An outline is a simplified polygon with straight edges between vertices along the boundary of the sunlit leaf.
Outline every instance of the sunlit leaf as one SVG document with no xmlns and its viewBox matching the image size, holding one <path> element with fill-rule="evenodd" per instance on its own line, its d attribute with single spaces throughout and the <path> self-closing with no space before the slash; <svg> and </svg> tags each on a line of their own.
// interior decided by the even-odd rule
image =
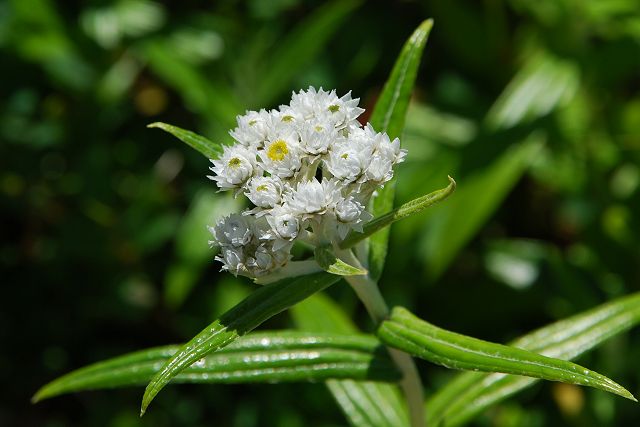
<svg viewBox="0 0 640 427">
<path fill-rule="evenodd" d="M 520 178 L 535 157 L 535 153 L 540 149 L 543 141 L 541 136 L 534 135 L 524 141 L 511 147 L 488 167 L 460 181 L 456 196 L 439 207 L 438 211 L 432 214 L 425 223 L 425 235 L 421 244 L 427 272 L 433 278 L 437 278 L 449 265 L 459 251 L 487 220 Z"/>
<path fill-rule="evenodd" d="M 363 232 L 353 232 L 339 245 L 343 248 L 349 248 L 365 238 L 381 230 L 395 222 L 404 218 L 420 213 L 425 209 L 445 199 L 455 191 L 456 183 L 453 178 L 449 177 L 450 184 L 446 187 L 410 201 L 391 211 L 368 222 L 363 228 Z"/>
<path fill-rule="evenodd" d="M 487 124 L 494 129 L 507 128 L 533 120 L 549 113 L 559 106 L 565 103 L 573 97 L 579 86 L 579 75 L 575 65 L 571 62 L 558 59 L 547 53 L 540 53 L 528 56 L 526 64 L 522 67 L 497 100 L 487 115 Z"/>
<path fill-rule="evenodd" d="M 202 154 L 209 159 L 217 159 L 222 152 L 222 144 L 213 142 L 206 138 L 191 131 L 180 128 L 179 127 L 159 122 L 151 123 L 146 127 L 153 128 L 159 128 L 171 134 L 176 137 Z"/>
<path fill-rule="evenodd" d="M 567 360 L 572 360 L 584 353 L 598 346 L 609 338 L 628 330 L 640 322 L 640 292 L 610 302 L 539 329 L 514 341 L 509 345 L 538 353 L 550 357 Z M 539 380 L 532 378 L 499 374 L 490 374 L 467 372 L 456 376 L 454 380 L 441 389 L 427 402 L 427 415 L 432 424 L 448 426 L 457 426 L 465 423 L 487 408 L 530 386 Z"/>
<path fill-rule="evenodd" d="M 488 342 L 439 328 L 417 317 L 402 307 L 395 307 L 389 319 L 383 322 L 378 329 L 377 335 L 383 343 L 390 347 L 397 348 L 410 354 L 449 368 L 458 369 L 513 374 L 592 387 L 618 395 L 631 400 L 636 400 L 630 392 L 605 376 L 565 360 L 544 356 L 521 348 Z"/>
<path fill-rule="evenodd" d="M 321 268 L 329 273 L 337 275 L 345 276 L 362 275 L 367 274 L 367 271 L 355 266 L 353 266 L 342 260 L 336 257 L 330 245 L 321 245 L 316 248 L 314 252 L 314 258 Z"/>
<path fill-rule="evenodd" d="M 433 24 L 433 20 L 426 20 L 416 29 L 406 42 L 382 91 L 370 118 L 371 125 L 379 132 L 385 132 L 392 138 L 400 137 L 404 126 L 406 113 L 414 85 L 423 51 L 429 34 Z M 369 239 L 369 264 L 370 276 L 376 281 L 379 277 L 383 268 L 387 250 L 389 230 L 385 228 Z M 374 217 L 384 215 L 393 209 L 395 187 L 394 180 L 385 185 L 371 201 L 371 211 Z"/>
<path fill-rule="evenodd" d="M 228 311 L 188 342 L 173 356 L 169 359 L 155 375 L 147 386 L 142 400 L 141 413 L 143 414 L 153 399 L 168 382 L 186 368 L 206 355 L 221 349 L 252 330 L 266 320 L 338 281 L 339 277 L 325 273 L 318 273 L 290 279 L 285 279 L 260 288 L 240 303 Z"/>
<path fill-rule="evenodd" d="M 293 331 L 271 331 L 249 334 L 217 352 L 206 356 L 185 369 L 175 378 L 173 382 L 194 383 L 223 383 L 319 381 L 336 378 L 377 381 L 394 381 L 399 379 L 399 374 L 390 360 L 386 351 L 375 338 L 367 335 L 315 334 Z M 146 384 L 165 362 L 179 350 L 180 346 L 166 346 L 139 351 L 90 365 L 65 375 L 42 387 L 33 398 L 33 402 L 72 392 Z"/>
</svg>

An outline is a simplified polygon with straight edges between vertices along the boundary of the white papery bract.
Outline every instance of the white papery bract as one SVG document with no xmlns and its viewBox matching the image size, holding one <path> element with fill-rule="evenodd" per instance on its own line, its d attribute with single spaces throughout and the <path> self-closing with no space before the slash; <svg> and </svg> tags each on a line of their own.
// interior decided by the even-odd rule
<svg viewBox="0 0 640 427">
<path fill-rule="evenodd" d="M 323 215 L 329 210 L 334 208 L 337 203 L 342 199 L 341 191 L 334 179 L 324 179 L 321 183 L 314 177 L 312 180 L 300 182 L 295 189 L 289 188 L 284 197 L 284 203 L 283 207 L 294 215 L 298 216 L 304 219 L 308 219 L 318 215 Z"/>
<path fill-rule="evenodd" d="M 253 204 L 260 208 L 272 208 L 280 203 L 282 190 L 282 184 L 279 178 L 268 176 L 259 176 L 251 179 L 247 184 L 245 194 Z"/>
<path fill-rule="evenodd" d="M 233 146 L 225 146 L 222 155 L 219 160 L 210 160 L 214 164 L 210 169 L 215 175 L 208 177 L 215 181 L 221 190 L 227 190 L 241 187 L 257 172 L 256 165 L 255 154 L 249 149 L 241 145 L 235 145 Z"/>
<path fill-rule="evenodd" d="M 394 166 L 403 161 L 406 154 L 397 138 L 392 141 L 385 133 L 377 133 L 371 125 L 362 126 L 356 119 L 365 111 L 358 106 L 359 99 L 351 99 L 351 92 L 339 98 L 334 90 L 328 91 L 311 87 L 307 91 L 293 92 L 290 104 L 281 106 L 276 110 L 247 111 L 245 115 L 237 116 L 237 127 L 229 133 L 236 143 L 226 147 L 218 160 L 212 160 L 212 178 L 221 191 L 234 190 L 235 195 L 244 194 L 253 205 L 241 214 L 233 214 L 223 218 L 210 230 L 213 235 L 212 244 L 220 247 L 221 252 L 215 259 L 222 262 L 224 271 L 256 278 L 268 275 L 287 265 L 291 259 L 290 251 L 295 241 L 302 240 L 311 246 L 330 243 L 337 245 L 352 231 L 361 232 L 364 224 L 372 218 L 366 207 L 373 192 L 393 178 Z"/>
</svg>

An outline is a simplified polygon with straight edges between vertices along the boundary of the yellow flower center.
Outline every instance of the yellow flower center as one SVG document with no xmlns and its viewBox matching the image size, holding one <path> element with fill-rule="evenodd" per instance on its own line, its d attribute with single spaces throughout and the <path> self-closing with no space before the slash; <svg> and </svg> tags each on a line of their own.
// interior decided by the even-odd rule
<svg viewBox="0 0 640 427">
<path fill-rule="evenodd" d="M 241 159 L 234 157 L 235 158 L 231 158 L 228 163 L 229 167 L 234 168 L 234 169 L 239 167 L 242 163 Z"/>
<path fill-rule="evenodd" d="M 273 161 L 282 161 L 289 151 L 286 142 L 281 139 L 276 141 L 270 145 L 267 151 L 267 156 Z"/>
<path fill-rule="evenodd" d="M 315 125 L 315 130 L 316 132 L 320 132 L 323 131 L 323 127 L 318 125 L 316 127 Z"/>
<path fill-rule="evenodd" d="M 248 123 L 249 126 L 252 126 L 256 124 L 257 122 L 257 120 L 250 120 Z"/>
<path fill-rule="evenodd" d="M 293 116 L 289 115 L 284 115 L 286 116 L 283 116 L 281 120 L 284 122 L 289 122 L 293 121 Z"/>
<path fill-rule="evenodd" d="M 267 191 L 268 188 L 266 184 L 262 184 L 262 185 L 257 186 L 256 189 L 258 191 Z"/>
<path fill-rule="evenodd" d="M 348 159 L 348 153 L 345 153 L 340 156 L 340 157 L 344 159 Z"/>
<path fill-rule="evenodd" d="M 328 108 L 329 111 L 333 113 L 335 113 L 339 111 L 340 107 L 339 105 L 330 105 Z"/>
</svg>

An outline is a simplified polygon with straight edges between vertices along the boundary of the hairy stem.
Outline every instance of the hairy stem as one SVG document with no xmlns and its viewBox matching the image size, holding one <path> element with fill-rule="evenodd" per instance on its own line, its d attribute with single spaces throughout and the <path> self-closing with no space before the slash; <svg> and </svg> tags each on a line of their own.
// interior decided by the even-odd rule
<svg viewBox="0 0 640 427">
<path fill-rule="evenodd" d="M 402 374 L 400 385 L 407 402 L 412 427 L 424 427 L 426 423 L 424 409 L 424 400 L 423 387 L 417 369 L 411 356 L 397 349 L 387 347 L 392 359 Z M 354 290 L 358 297 L 362 301 L 374 323 L 378 325 L 389 316 L 389 309 L 379 290 L 376 282 L 366 275 L 344 277 Z M 359 266 L 359 262 L 351 251 L 340 251 L 339 255 L 346 261 L 355 266 Z"/>
</svg>

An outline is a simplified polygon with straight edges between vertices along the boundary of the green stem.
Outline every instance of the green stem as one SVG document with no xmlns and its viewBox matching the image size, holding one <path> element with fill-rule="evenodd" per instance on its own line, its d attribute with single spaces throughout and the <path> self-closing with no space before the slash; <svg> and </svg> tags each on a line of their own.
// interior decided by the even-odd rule
<svg viewBox="0 0 640 427">
<path fill-rule="evenodd" d="M 400 386 L 405 396 L 409 410 L 410 419 L 412 427 L 424 427 L 426 424 L 424 408 L 424 400 L 423 387 L 417 369 L 411 356 L 397 349 L 387 347 L 391 357 L 403 376 Z M 368 276 L 344 276 L 354 290 L 358 298 L 362 301 L 374 323 L 378 325 L 389 317 L 389 309 L 378 288 L 377 283 Z M 361 265 L 351 251 L 340 251 L 338 255 L 347 262 L 355 266 Z"/>
</svg>

